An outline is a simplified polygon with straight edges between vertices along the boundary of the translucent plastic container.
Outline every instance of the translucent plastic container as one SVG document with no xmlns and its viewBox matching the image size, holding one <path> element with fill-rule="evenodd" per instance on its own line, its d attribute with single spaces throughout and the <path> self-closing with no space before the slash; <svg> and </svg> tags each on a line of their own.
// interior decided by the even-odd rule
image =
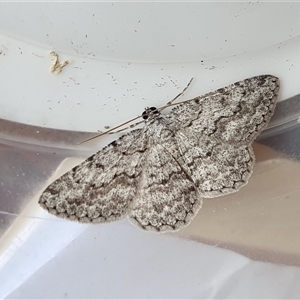
<svg viewBox="0 0 300 300">
<path fill-rule="evenodd" d="M 251 3 L 4 3 L 0 4 L 0 166 L 0 297 L 5 299 L 20 298 L 260 298 L 289 298 L 299 296 L 300 264 L 299 220 L 300 198 L 300 91 L 299 20 L 296 13 L 300 7 L 298 3 Z M 108 126 L 112 127 L 139 115 L 147 105 L 160 107 L 177 95 L 193 76 L 194 81 L 181 100 L 189 99 L 246 78 L 262 74 L 272 74 L 280 78 L 281 89 L 275 113 L 268 127 L 253 145 L 257 161 L 248 184 L 237 193 L 222 197 L 204 200 L 203 207 L 189 226 L 173 234 L 158 234 L 143 232 L 126 220 L 107 224 L 85 225 L 56 218 L 41 209 L 37 202 L 43 189 L 56 178 L 120 135 L 103 136 L 88 143 L 77 144 Z M 59 54 L 59 59 L 69 61 L 60 74 L 51 73 L 52 57 L 48 54 L 53 50 Z"/>
</svg>

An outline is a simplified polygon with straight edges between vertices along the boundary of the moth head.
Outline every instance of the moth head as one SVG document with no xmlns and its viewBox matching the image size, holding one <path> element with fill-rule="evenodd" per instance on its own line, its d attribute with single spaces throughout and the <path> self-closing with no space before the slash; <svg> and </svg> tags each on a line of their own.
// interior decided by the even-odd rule
<svg viewBox="0 0 300 300">
<path fill-rule="evenodd" d="M 142 118 L 145 120 L 150 120 L 157 117 L 160 113 L 156 107 L 146 107 L 144 112 L 142 114 Z"/>
</svg>

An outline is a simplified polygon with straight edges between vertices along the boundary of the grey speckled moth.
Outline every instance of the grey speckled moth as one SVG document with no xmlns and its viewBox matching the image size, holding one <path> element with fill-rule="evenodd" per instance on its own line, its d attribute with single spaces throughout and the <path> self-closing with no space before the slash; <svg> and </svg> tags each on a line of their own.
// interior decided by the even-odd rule
<svg viewBox="0 0 300 300">
<path fill-rule="evenodd" d="M 144 127 L 132 130 L 99 151 L 49 185 L 42 194 L 39 201 L 40 205 L 50 213 L 60 217 L 86 223 L 100 223 L 113 221 L 128 217 L 132 223 L 143 229 L 159 232 L 175 231 L 189 224 L 202 206 L 202 198 L 209 198 L 236 192 L 247 183 L 252 172 L 255 159 L 251 144 L 267 125 L 274 111 L 279 88 L 279 79 L 271 75 L 262 75 L 243 80 L 205 95 L 181 103 L 173 108 L 169 114 L 161 114 L 160 110 L 153 107 L 147 108 L 143 115 L 145 122 Z"/>
</svg>

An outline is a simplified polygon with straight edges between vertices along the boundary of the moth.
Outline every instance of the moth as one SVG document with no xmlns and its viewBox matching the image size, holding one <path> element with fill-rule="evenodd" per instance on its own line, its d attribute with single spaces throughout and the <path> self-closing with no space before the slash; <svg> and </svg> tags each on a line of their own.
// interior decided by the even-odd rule
<svg viewBox="0 0 300 300">
<path fill-rule="evenodd" d="M 274 112 L 280 84 L 277 77 L 270 75 L 261 75 L 240 81 L 205 95 L 181 102 L 167 114 L 160 113 L 164 109 L 148 108 L 143 112 L 144 127 L 135 129 L 117 139 L 69 171 L 49 185 L 40 196 L 39 204 L 50 213 L 62 218 L 85 223 L 102 223 L 119 220 L 128 217 L 130 221 L 141 229 L 162 232 L 176 231 L 188 225 L 202 206 L 202 199 L 225 195 L 236 192 L 246 185 L 252 173 L 255 158 L 251 144 L 267 125 Z"/>
</svg>

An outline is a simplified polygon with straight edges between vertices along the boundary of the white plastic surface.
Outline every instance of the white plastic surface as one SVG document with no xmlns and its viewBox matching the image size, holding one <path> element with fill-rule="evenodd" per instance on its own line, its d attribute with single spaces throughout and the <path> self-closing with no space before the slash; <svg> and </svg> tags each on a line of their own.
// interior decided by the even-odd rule
<svg viewBox="0 0 300 300">
<path fill-rule="evenodd" d="M 0 118 L 46 127 L 83 131 L 92 131 L 103 130 L 104 126 L 115 126 L 136 116 L 141 114 L 146 106 L 161 106 L 173 98 L 183 89 L 192 76 L 196 78 L 183 99 L 194 97 L 243 79 L 260 74 L 272 74 L 280 77 L 282 83 L 281 100 L 300 92 L 298 81 L 300 73 L 299 49 L 300 45 L 299 31 L 300 23 L 298 16 L 299 3 L 242 3 L 45 3 L 1 3 L 0 18 L 0 85 Z M 60 74 L 55 75 L 50 72 L 51 58 L 49 54 L 52 50 L 56 51 L 62 60 L 71 61 Z"/>
<path fill-rule="evenodd" d="M 281 100 L 300 92 L 300 62 L 300 33 L 299 3 L 262 3 L 257 1 L 238 3 L 0 3 L 0 10 L 0 117 L 23 123 L 54 128 L 83 131 L 103 130 L 104 126 L 114 126 L 140 114 L 146 106 L 161 106 L 178 94 L 192 77 L 196 78 L 183 99 L 188 99 L 245 78 L 261 74 L 271 74 L 280 77 L 282 87 L 280 96 Z M 238 298 L 286 298 L 299 296 L 300 268 L 284 265 L 279 265 L 255 261 L 234 252 L 174 236 L 153 234 L 140 231 L 125 221 L 95 226 L 88 226 L 62 221 L 38 211 L 37 198 L 28 199 L 28 206 L 20 217 L 0 239 L 0 297 L 8 299 L 17 298 Z M 59 75 L 50 73 L 51 61 L 49 53 L 54 49 L 62 59 L 71 61 Z M 30 218 L 37 212 L 37 218 Z"/>
<path fill-rule="evenodd" d="M 73 299 L 100 298 L 104 299 L 115 298 L 162 298 L 167 299 L 198 298 L 234 298 L 292 298 L 300 294 L 299 282 L 300 278 L 299 268 L 252 261 L 245 257 L 229 251 L 191 241 L 183 240 L 167 235 L 146 234 L 132 226 L 127 221 L 107 224 L 99 228 L 93 226 L 85 227 L 83 231 L 78 232 L 77 224 L 50 221 L 39 222 L 39 226 L 14 257 L 16 265 L 7 264 L 5 270 L 8 274 L 14 271 L 14 278 L 6 278 L 1 276 L 1 281 L 5 286 L 9 283 L 12 293 L 7 295 L 7 299 L 37 298 Z M 47 258 L 47 263 L 39 267 L 30 266 L 28 262 L 40 262 L 42 258 Z M 66 241 L 70 241 L 70 230 L 76 230 L 79 235 L 66 246 Z M 20 288 L 13 290 L 12 282 L 21 284 Z M 57 251 L 56 245 L 61 243 L 62 247 L 61 251 Z M 37 239 L 40 245 L 35 244 Z M 28 272 L 32 275 L 27 277 Z"/>
</svg>

